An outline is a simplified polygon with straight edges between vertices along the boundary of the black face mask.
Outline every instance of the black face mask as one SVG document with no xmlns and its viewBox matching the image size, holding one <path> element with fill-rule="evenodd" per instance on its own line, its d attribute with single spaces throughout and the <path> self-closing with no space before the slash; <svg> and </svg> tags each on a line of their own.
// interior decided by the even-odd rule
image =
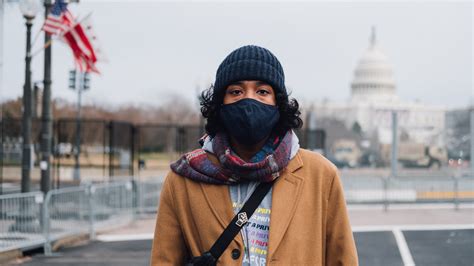
<svg viewBox="0 0 474 266">
<path fill-rule="evenodd" d="M 228 134 L 234 138 L 239 144 L 248 145 L 255 145 L 269 135 L 279 120 L 279 111 L 277 106 L 268 105 L 253 99 L 246 98 L 231 104 L 222 105 L 220 112 L 220 119 L 226 129 Z"/>
</svg>

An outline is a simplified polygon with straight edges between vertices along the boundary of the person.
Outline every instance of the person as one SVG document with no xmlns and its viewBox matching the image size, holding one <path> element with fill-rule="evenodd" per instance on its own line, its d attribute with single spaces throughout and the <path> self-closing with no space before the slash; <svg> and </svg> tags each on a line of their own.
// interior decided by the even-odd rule
<svg viewBox="0 0 474 266">
<path fill-rule="evenodd" d="M 162 187 L 151 254 L 151 265 L 182 265 L 192 257 L 200 256 L 209 250 L 258 185 L 263 182 L 273 182 L 272 186 L 248 221 L 218 259 L 217 265 L 358 265 L 358 257 L 349 221 L 342 187 L 337 168 L 320 154 L 300 148 L 298 138 L 293 130 L 302 127 L 298 102 L 288 96 L 283 68 L 275 55 L 263 47 L 248 45 L 239 48 L 230 53 L 217 68 L 215 84 L 201 94 L 201 112 L 206 121 L 206 134 L 201 140 L 202 148 L 189 152 L 173 163 Z"/>
</svg>

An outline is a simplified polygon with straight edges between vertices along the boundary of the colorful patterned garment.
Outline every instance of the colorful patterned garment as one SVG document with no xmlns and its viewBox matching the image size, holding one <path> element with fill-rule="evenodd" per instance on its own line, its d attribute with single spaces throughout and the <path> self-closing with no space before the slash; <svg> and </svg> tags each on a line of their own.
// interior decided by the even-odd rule
<svg viewBox="0 0 474 266">
<path fill-rule="evenodd" d="M 281 170 L 286 167 L 290 159 L 292 143 L 292 132 L 291 130 L 286 133 L 282 139 L 279 137 L 270 138 L 273 148 L 273 152 L 265 156 L 259 162 L 246 162 L 231 151 L 230 145 L 227 136 L 223 133 L 216 134 L 212 141 L 212 149 L 221 164 L 217 165 L 210 161 L 204 149 L 198 149 L 184 155 L 178 160 L 170 165 L 171 169 L 178 174 L 196 181 L 215 184 L 235 184 L 246 181 L 270 182 L 278 177 Z"/>
</svg>

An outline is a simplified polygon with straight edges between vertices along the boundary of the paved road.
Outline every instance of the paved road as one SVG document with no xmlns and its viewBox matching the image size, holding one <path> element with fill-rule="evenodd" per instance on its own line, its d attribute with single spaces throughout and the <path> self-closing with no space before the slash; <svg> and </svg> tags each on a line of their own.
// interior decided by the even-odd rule
<svg viewBox="0 0 474 266">
<path fill-rule="evenodd" d="M 473 265 L 474 259 L 474 229 L 458 229 L 454 230 L 423 230 L 419 231 L 411 230 L 403 231 L 404 241 L 408 247 L 408 253 L 403 254 L 400 239 L 396 239 L 395 234 L 391 231 L 358 232 L 354 233 L 360 261 L 360 265 L 369 266 L 401 266 L 410 259 L 417 265 L 447 265 L 466 266 Z M 137 265 L 149 265 L 149 252 L 151 248 L 151 240 L 136 240 L 132 241 L 94 242 L 87 245 L 64 249 L 53 257 L 45 257 L 41 255 L 33 256 L 31 261 L 24 263 L 25 266 L 62 265 L 92 265 L 115 265 L 122 266 Z"/>
<path fill-rule="evenodd" d="M 409 253 L 408 255 L 417 266 L 422 265 L 457 266 L 472 266 L 474 263 L 474 230 L 471 229 L 467 230 L 445 230 L 423 231 L 403 231 L 403 235 L 406 241 Z M 356 232 L 355 237 L 358 250 L 360 265 L 379 265 L 392 266 L 404 265 L 404 259 L 400 251 L 400 245 L 395 238 L 394 234 L 388 230 L 384 232 Z"/>
<path fill-rule="evenodd" d="M 366 266 L 393 265 L 403 265 L 404 261 L 412 260 L 417 265 L 447 265 L 452 266 L 474 265 L 474 210 L 471 205 L 464 205 L 457 211 L 449 204 L 445 206 L 440 204 L 416 206 L 412 205 L 403 205 L 391 206 L 388 212 L 383 211 L 383 206 L 349 206 L 349 214 L 354 233 L 360 261 L 360 265 Z M 152 237 L 156 220 L 155 214 L 143 217 L 124 227 L 99 234 L 98 241 L 86 245 L 63 249 L 53 257 L 46 257 L 39 255 L 35 255 L 23 265 L 120 265 L 148 265 Z M 400 252 L 400 246 L 406 246 L 405 252 Z"/>
</svg>

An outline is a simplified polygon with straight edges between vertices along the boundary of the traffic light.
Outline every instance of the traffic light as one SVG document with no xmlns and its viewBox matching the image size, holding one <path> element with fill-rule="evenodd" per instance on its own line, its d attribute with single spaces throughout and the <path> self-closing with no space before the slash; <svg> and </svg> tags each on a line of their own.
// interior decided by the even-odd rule
<svg viewBox="0 0 474 266">
<path fill-rule="evenodd" d="M 90 74 L 89 72 L 85 72 L 83 78 L 84 78 L 83 83 L 83 89 L 86 90 L 90 89 Z"/>
<path fill-rule="evenodd" d="M 74 70 L 70 70 L 69 73 L 69 88 L 72 89 L 76 89 L 76 71 Z"/>
</svg>

